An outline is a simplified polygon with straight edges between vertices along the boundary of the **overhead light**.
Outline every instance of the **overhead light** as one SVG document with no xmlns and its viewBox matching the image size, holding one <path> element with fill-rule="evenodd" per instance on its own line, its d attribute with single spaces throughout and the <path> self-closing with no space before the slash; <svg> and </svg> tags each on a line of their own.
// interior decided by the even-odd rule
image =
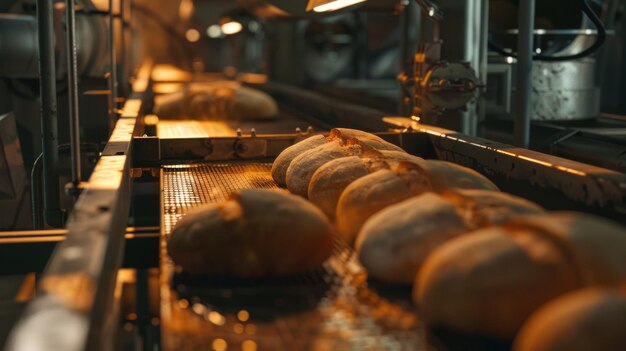
<svg viewBox="0 0 626 351">
<path fill-rule="evenodd" d="M 179 16 L 182 21 L 188 21 L 192 16 L 195 10 L 195 6 L 194 5 L 193 0 L 183 0 L 180 2 L 179 9 Z"/>
<path fill-rule="evenodd" d="M 199 41 L 201 36 L 199 31 L 198 30 L 194 28 L 190 28 L 185 32 L 185 36 L 188 41 L 191 42 L 195 42 Z"/>
<path fill-rule="evenodd" d="M 207 29 L 207 35 L 211 38 L 219 38 L 223 36 L 223 33 L 220 26 L 215 24 L 210 26 Z"/>
<path fill-rule="evenodd" d="M 338 10 L 347 7 L 360 3 L 367 1 L 365 0 L 309 0 L 307 7 L 307 11 L 322 12 L 329 12 Z"/>
<path fill-rule="evenodd" d="M 241 32 L 243 28 L 243 26 L 240 22 L 234 21 L 230 21 L 222 24 L 221 25 L 221 30 L 224 34 L 228 35 L 232 35 Z"/>
</svg>

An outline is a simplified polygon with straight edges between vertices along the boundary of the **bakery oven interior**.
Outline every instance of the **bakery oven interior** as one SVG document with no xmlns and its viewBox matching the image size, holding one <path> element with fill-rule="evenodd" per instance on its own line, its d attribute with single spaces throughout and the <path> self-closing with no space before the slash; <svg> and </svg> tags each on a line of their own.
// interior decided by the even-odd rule
<svg viewBox="0 0 626 351">
<path fill-rule="evenodd" d="M 509 350 L 512 342 L 426 328 L 412 303 L 410 288 L 369 280 L 350 246 L 337 238 L 333 255 L 319 270 L 294 277 L 257 280 L 198 278 L 177 270 L 168 255 L 166 241 L 177 221 L 195 206 L 222 201 L 233 191 L 251 188 L 278 189 L 270 172 L 273 160 L 287 147 L 316 134 L 340 127 L 368 131 L 414 155 L 452 162 L 478 171 L 505 192 L 532 200 L 548 210 L 572 210 L 597 215 L 626 225 L 626 48 L 625 4 L 618 0 L 467 0 L 381 0 L 337 1 L 275 0 L 112 0 L 108 1 L 0 0 L 0 274 L 0 347 L 10 350 L 375 350 Z"/>
</svg>

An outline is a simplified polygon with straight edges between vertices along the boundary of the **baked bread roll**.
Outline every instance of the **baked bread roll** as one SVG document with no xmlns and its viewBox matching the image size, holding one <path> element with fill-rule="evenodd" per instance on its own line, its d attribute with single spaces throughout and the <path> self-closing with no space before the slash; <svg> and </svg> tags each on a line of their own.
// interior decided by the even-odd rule
<svg viewBox="0 0 626 351">
<path fill-rule="evenodd" d="M 395 151 L 401 153 L 405 153 L 402 149 L 392 144 L 387 142 L 373 134 L 357 130 L 344 128 L 333 128 L 326 137 L 320 136 L 316 136 L 308 138 L 285 149 L 275 160 L 272 166 L 272 176 L 279 186 L 286 186 L 286 174 L 290 164 L 294 158 L 309 150 L 313 149 L 327 143 L 335 142 L 344 145 L 348 144 L 350 140 L 357 139 L 364 145 L 377 150 L 384 150 Z"/>
<path fill-rule="evenodd" d="M 352 139 L 358 139 L 362 144 L 366 145 L 371 148 L 377 150 L 398 151 L 396 152 L 406 153 L 403 149 L 382 139 L 374 134 L 354 129 L 342 128 L 333 128 L 329 134 L 329 138 L 334 139 L 341 139 L 346 142 Z"/>
<path fill-rule="evenodd" d="M 500 223 L 515 216 L 543 213 L 543 209 L 529 201 L 503 193 L 485 190 L 459 190 L 438 195 L 434 193 L 426 193 L 388 207 L 375 214 L 365 223 L 358 236 L 355 247 L 360 261 L 367 271 L 369 276 L 386 282 L 412 284 L 426 257 L 436 248 L 449 239 L 476 229 Z"/>
<path fill-rule="evenodd" d="M 333 230 L 328 220 L 318 208 L 301 198 L 281 191 L 254 189 L 248 189 L 232 194 L 228 200 L 217 204 L 211 204 L 191 212 L 181 219 L 173 230 L 167 244 L 169 253 L 175 263 L 187 273 L 244 278 L 286 276 L 313 270 L 318 267 L 331 255 L 333 248 Z"/>
<path fill-rule="evenodd" d="M 291 193 L 305 197 L 308 197 L 308 189 L 311 178 L 317 169 L 326 163 L 334 159 L 354 155 L 359 155 L 362 151 L 362 146 L 357 143 L 346 145 L 343 142 L 333 141 L 311 150 L 305 152 L 293 159 L 287 171 L 286 178 L 287 187 Z"/>
<path fill-rule="evenodd" d="M 312 177 L 307 191 L 309 200 L 318 207 L 331 219 L 335 217 L 337 203 L 342 192 L 350 183 L 359 178 L 380 169 L 388 168 L 387 164 L 384 160 L 373 158 L 364 158 L 357 156 L 350 156 L 337 159 L 328 162 L 315 171 Z"/>
<path fill-rule="evenodd" d="M 338 200 L 336 220 L 339 232 L 346 241 L 350 243 L 354 240 L 363 223 L 373 214 L 388 206 L 431 189 L 430 181 L 427 174 L 416 163 L 398 162 L 387 169 L 382 169 L 353 181 L 345 189 Z"/>
<path fill-rule="evenodd" d="M 340 196 L 344 189 L 354 180 L 378 170 L 391 168 L 388 164 L 391 160 L 413 162 L 420 165 L 423 159 L 404 152 L 392 151 L 382 150 L 384 151 L 370 150 L 363 151 L 360 155 L 340 158 L 328 162 L 317 169 L 310 179 L 308 190 L 308 199 L 322 210 L 331 219 L 335 217 L 337 204 Z"/>
<path fill-rule="evenodd" d="M 541 305 L 562 294 L 586 286 L 615 284 L 626 279 L 626 233 L 622 227 L 611 222 L 595 217 L 572 213 L 556 213 L 515 219 L 503 225 L 480 230 L 451 240 L 437 248 L 425 261 L 415 282 L 413 297 L 424 320 L 431 325 L 448 327 L 465 333 L 486 335 L 511 340 L 527 318 Z"/>
<path fill-rule="evenodd" d="M 280 186 L 286 186 L 286 176 L 287 170 L 292 160 L 304 152 L 313 149 L 326 143 L 326 137 L 320 134 L 309 137 L 283 150 L 277 157 L 272 164 L 271 172 L 273 180 Z"/>
<path fill-rule="evenodd" d="M 189 84 L 183 91 L 158 97 L 155 101 L 155 113 L 162 118 L 222 119 L 253 120 L 274 119 L 278 113 L 278 106 L 272 97 L 261 91 L 243 86 L 237 82 L 227 81 L 218 81 L 214 82 Z"/>
<path fill-rule="evenodd" d="M 626 290 L 589 288 L 574 292 L 558 298 L 543 306 L 529 318 L 516 339 L 513 350 L 518 351 L 585 351 L 608 350 L 626 350 Z"/>
<path fill-rule="evenodd" d="M 433 186 L 438 191 L 444 190 L 449 188 L 472 189 L 499 190 L 495 184 L 485 177 L 472 169 L 455 164 L 450 162 L 438 160 L 427 160 L 423 163 L 422 167 L 430 174 Z"/>
</svg>

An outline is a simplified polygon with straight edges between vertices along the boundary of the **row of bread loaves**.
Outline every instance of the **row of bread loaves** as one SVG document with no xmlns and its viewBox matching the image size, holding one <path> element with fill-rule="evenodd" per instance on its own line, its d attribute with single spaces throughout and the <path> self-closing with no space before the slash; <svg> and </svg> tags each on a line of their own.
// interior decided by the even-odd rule
<svg viewBox="0 0 626 351">
<path fill-rule="evenodd" d="M 626 233 L 622 227 L 609 221 L 592 216 L 575 213 L 553 213 L 519 217 L 508 221 L 501 225 L 484 228 L 448 241 L 434 250 L 424 261 L 413 285 L 413 297 L 421 315 L 430 325 L 449 328 L 466 333 L 490 336 L 510 340 L 514 338 L 527 319 L 538 309 L 550 301 L 564 294 L 586 287 L 610 287 L 626 282 Z M 524 346 L 524 350 L 535 349 Z"/>
<path fill-rule="evenodd" d="M 306 197 L 324 211 L 331 219 L 336 218 L 339 232 L 349 242 L 353 241 L 362 225 L 371 215 L 388 206 L 428 191 L 442 191 L 449 188 L 460 188 L 497 190 L 496 186 L 487 179 L 473 170 L 444 161 L 434 160 L 424 160 L 408 153 L 370 133 L 349 129 L 332 129 L 328 136 L 319 135 L 311 137 L 284 150 L 277 158 L 272 167 L 273 178 L 280 185 L 286 186 L 292 193 Z"/>
</svg>

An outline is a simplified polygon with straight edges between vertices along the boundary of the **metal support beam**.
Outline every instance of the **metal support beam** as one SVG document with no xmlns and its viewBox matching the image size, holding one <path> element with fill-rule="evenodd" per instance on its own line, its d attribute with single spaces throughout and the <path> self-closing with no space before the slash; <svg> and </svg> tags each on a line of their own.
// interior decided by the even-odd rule
<svg viewBox="0 0 626 351">
<path fill-rule="evenodd" d="M 57 118 L 56 81 L 53 16 L 52 0 L 37 0 L 37 6 L 39 61 L 41 117 L 44 187 L 45 219 L 48 224 L 55 227 L 59 227 L 63 225 L 60 209 L 60 202 L 58 178 L 58 129 Z"/>
<path fill-rule="evenodd" d="M 111 92 L 111 105 L 110 118 L 112 124 L 117 120 L 117 93 L 118 87 L 116 54 L 115 25 L 114 0 L 109 0 L 109 44 L 110 68 L 109 85 Z M 122 5 L 120 2 L 120 12 L 121 14 Z M 123 18 L 120 19 L 123 23 Z"/>
<path fill-rule="evenodd" d="M 533 52 L 533 35 L 535 11 L 535 0 L 521 0 L 519 4 L 518 24 L 519 22 L 517 73 L 517 82 L 516 86 L 517 94 L 515 122 L 514 133 L 516 146 L 527 148 L 529 147 L 530 133 L 531 105 L 531 80 Z"/>
<path fill-rule="evenodd" d="M 117 273 L 123 262 L 126 241 L 124 236 L 129 214 L 131 187 L 130 169 L 133 131 L 141 110 L 141 105 L 130 109 L 136 114 L 127 113 L 119 120 L 88 182 L 82 186 L 83 190 L 75 205 L 67 224 L 67 234 L 64 241 L 57 245 L 40 280 L 37 297 L 31 301 L 12 332 L 5 350 L 27 350 L 74 351 L 103 349 L 102 340 L 112 340 L 116 325 L 110 322 L 109 317 L 113 304 Z M 134 96 L 136 101 L 141 100 L 142 96 Z"/>
<path fill-rule="evenodd" d="M 16 275 L 27 274 L 32 272 L 39 273 L 43 271 L 56 246 L 66 239 L 67 230 L 61 229 L 49 230 L 14 232 L 0 232 L 0 276 L 7 275 Z M 141 269 L 158 267 L 159 257 L 159 242 L 160 236 L 158 227 L 132 228 L 128 227 L 125 235 L 126 243 L 122 268 L 137 268 Z"/>
<path fill-rule="evenodd" d="M 78 71 L 77 64 L 76 41 L 75 7 L 74 0 L 67 0 L 66 11 L 66 25 L 67 43 L 66 42 L 67 53 L 69 96 L 70 126 L 70 136 L 72 167 L 72 183 L 76 186 L 80 184 L 82 178 L 81 173 L 80 144 L 80 125 L 78 93 Z"/>
</svg>

